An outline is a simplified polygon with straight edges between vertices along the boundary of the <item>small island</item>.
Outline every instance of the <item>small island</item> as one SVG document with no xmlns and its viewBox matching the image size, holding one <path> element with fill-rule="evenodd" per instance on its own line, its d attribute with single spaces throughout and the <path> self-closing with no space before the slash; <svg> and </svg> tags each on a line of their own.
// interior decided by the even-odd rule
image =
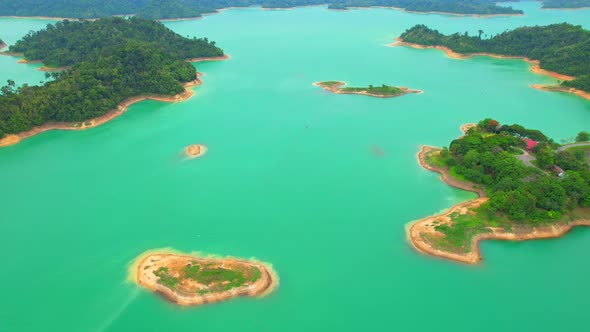
<svg viewBox="0 0 590 332">
<path fill-rule="evenodd" d="M 414 90 L 404 87 L 398 87 L 383 85 L 377 87 L 370 85 L 367 87 L 341 87 L 347 84 L 341 81 L 323 81 L 314 83 L 314 85 L 336 94 L 353 94 L 369 96 L 373 97 L 386 98 L 398 97 L 407 94 L 413 93 L 414 94 L 421 93 L 424 91 L 418 90 Z"/>
<path fill-rule="evenodd" d="M 205 145 L 199 144 L 192 144 L 185 148 L 184 151 L 185 155 L 190 158 L 195 158 L 203 156 L 207 151 L 207 147 Z"/>
<path fill-rule="evenodd" d="M 561 23 L 544 26 L 522 27 L 492 36 L 488 36 L 480 29 L 477 36 L 470 36 L 466 33 L 462 34 L 458 33 L 446 35 L 422 25 L 417 25 L 405 31 L 392 46 L 406 46 L 421 49 L 435 48 L 444 51 L 449 57 L 457 59 L 465 59 L 477 56 L 486 56 L 504 59 L 521 59 L 531 64 L 531 71 L 535 73 L 550 76 L 560 81 L 558 85 L 532 85 L 533 88 L 548 91 L 557 91 L 571 93 L 590 100 L 590 67 L 581 64 L 590 63 L 590 50 L 587 46 L 590 39 L 590 31 L 567 23 Z"/>
<path fill-rule="evenodd" d="M 478 197 L 455 206 L 443 213 L 425 218 L 412 223 L 408 226 L 408 236 L 411 243 L 420 252 L 464 263 L 474 264 L 482 260 L 478 245 L 481 240 L 488 239 L 519 241 L 523 240 L 560 237 L 576 226 L 590 226 L 590 165 L 588 159 L 590 133 L 582 132 L 577 136 L 576 143 L 561 146 L 537 130 L 527 129 L 519 125 L 500 125 L 496 120 L 486 119 L 475 125 L 463 125 L 465 135 L 451 142 L 450 148 L 421 147 L 418 157 L 419 164 L 426 169 L 441 174 L 441 180 L 451 186 L 476 193 Z"/>
<path fill-rule="evenodd" d="M 162 295 L 173 303 L 184 306 L 199 305 L 226 300 L 240 296 L 263 296 L 271 292 L 278 284 L 278 277 L 269 265 L 254 261 L 231 258 L 211 258 L 170 252 L 164 250 L 145 253 L 137 258 L 130 268 L 131 279 L 140 285 L 154 292 Z"/>
</svg>

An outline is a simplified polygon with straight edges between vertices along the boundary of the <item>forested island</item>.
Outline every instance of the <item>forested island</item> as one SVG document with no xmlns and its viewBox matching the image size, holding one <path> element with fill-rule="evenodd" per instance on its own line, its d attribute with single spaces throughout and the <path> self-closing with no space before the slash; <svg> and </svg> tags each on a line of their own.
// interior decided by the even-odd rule
<svg viewBox="0 0 590 332">
<path fill-rule="evenodd" d="M 268 294 L 278 285 L 278 277 L 269 265 L 263 263 L 232 258 L 209 258 L 164 251 L 155 251 L 141 255 L 132 265 L 130 269 L 131 278 L 140 285 L 154 292 L 161 294 L 167 299 L 179 305 L 200 305 L 229 299 L 240 296 L 260 296 Z"/>
<path fill-rule="evenodd" d="M 6 1 L 0 2 L 0 16 L 29 16 L 75 18 L 98 18 L 107 16 L 135 14 L 148 19 L 174 19 L 199 17 L 205 14 L 217 12 L 221 8 L 237 7 L 260 6 L 264 8 L 291 8 L 300 6 L 321 5 L 327 5 L 332 9 L 347 9 L 351 7 L 372 7 L 377 6 L 401 8 L 409 11 L 424 12 L 436 12 L 456 14 L 479 15 L 507 15 L 522 14 L 522 10 L 516 10 L 510 7 L 496 5 L 494 0 L 448 0 L 444 1 L 434 0 L 198 0 L 121 0 L 114 2 L 110 1 L 92 0 L 81 1 L 77 0 L 21 0 L 19 1 Z"/>
<path fill-rule="evenodd" d="M 402 44 L 417 47 L 438 47 L 450 53 L 459 53 L 458 55 L 464 57 L 479 55 L 485 55 L 501 57 L 517 57 L 539 61 L 540 68 L 558 73 L 563 75 L 554 75 L 563 80 L 558 87 L 552 87 L 553 90 L 573 92 L 572 88 L 586 92 L 586 94 L 579 94 L 590 99 L 590 59 L 590 31 L 586 30 L 581 27 L 565 23 L 544 26 L 522 27 L 496 35 L 488 39 L 482 38 L 484 31 L 480 30 L 478 36 L 470 36 L 466 33 L 457 33 L 449 35 L 445 35 L 424 25 L 417 25 L 405 31 L 400 38 Z"/>
<path fill-rule="evenodd" d="M 486 119 L 467 129 L 465 135 L 451 142 L 448 148 L 422 147 L 418 157 L 420 163 L 424 168 L 441 174 L 441 179 L 451 186 L 477 193 L 479 198 L 457 205 L 445 213 L 423 219 L 412 224 L 409 229 L 410 240 L 417 249 L 426 253 L 466 263 L 477 263 L 481 258 L 478 248 L 479 240 L 488 239 L 521 240 L 562 236 L 574 226 L 583 225 L 590 226 L 590 165 L 586 156 L 590 148 L 590 134 L 584 131 L 577 135 L 577 143 L 561 146 L 537 130 L 527 129 L 519 125 L 502 125 L 493 119 Z"/>
<path fill-rule="evenodd" d="M 370 85 L 367 87 L 341 87 L 347 84 L 341 81 L 323 81 L 314 83 L 314 85 L 321 87 L 325 90 L 338 94 L 355 94 L 383 98 L 399 97 L 400 96 L 411 93 L 421 93 L 424 91 L 418 90 L 414 90 L 404 87 L 398 87 L 385 85 L 377 86 Z"/>
<path fill-rule="evenodd" d="M 28 34 L 9 48 L 9 55 L 23 55 L 27 61 L 40 61 L 49 66 L 68 66 L 70 70 L 45 74 L 49 80 L 40 86 L 24 85 L 18 88 L 12 80 L 0 90 L 0 130 L 0 146 L 16 143 L 21 139 L 49 129 L 78 129 L 98 125 L 120 114 L 132 103 L 146 98 L 165 101 L 180 101 L 193 94 L 184 87 L 200 84 L 195 67 L 185 60 L 216 57 L 223 58 L 224 52 L 208 39 L 187 39 L 173 32 L 160 23 L 136 17 L 130 19 L 116 18 L 106 18 L 94 21 L 75 22 L 66 20 Z"/>
</svg>

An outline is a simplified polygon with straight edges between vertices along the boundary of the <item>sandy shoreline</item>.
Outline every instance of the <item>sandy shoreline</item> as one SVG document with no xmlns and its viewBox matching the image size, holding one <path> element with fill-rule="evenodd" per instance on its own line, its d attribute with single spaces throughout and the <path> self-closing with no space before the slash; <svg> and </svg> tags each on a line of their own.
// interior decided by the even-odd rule
<svg viewBox="0 0 590 332">
<path fill-rule="evenodd" d="M 74 18 L 55 17 L 45 16 L 0 16 L 0 18 L 22 19 L 31 19 L 46 20 L 59 21 L 68 20 L 72 20 L 76 21 L 78 20 L 82 20 L 82 19 Z M 96 20 L 96 18 L 91 18 L 93 19 L 83 19 L 84 20 Z"/>
<path fill-rule="evenodd" d="M 477 208 L 489 200 L 484 190 L 471 183 L 462 181 L 452 178 L 448 170 L 430 165 L 426 162 L 426 156 L 431 153 L 437 153 L 440 149 L 429 146 L 421 146 L 417 158 L 420 166 L 428 170 L 439 173 L 442 181 L 453 187 L 477 193 L 479 197 L 456 205 L 443 213 L 421 219 L 410 223 L 407 229 L 408 239 L 414 248 L 423 253 L 459 262 L 470 264 L 476 264 L 482 260 L 479 245 L 480 241 L 488 239 L 518 241 L 537 239 L 561 237 L 576 226 L 590 226 L 590 220 L 578 220 L 565 224 L 558 224 L 550 226 L 517 230 L 513 232 L 509 232 L 502 228 L 489 228 L 490 232 L 476 235 L 472 238 L 471 251 L 466 253 L 461 253 L 446 251 L 433 247 L 425 238 L 434 238 L 444 236 L 436 230 L 434 226 L 450 223 L 452 214 L 458 213 L 462 215 L 472 213 L 470 210 Z M 468 129 L 470 125 L 463 125 L 461 130 Z M 435 221 L 440 222 L 435 225 Z"/>
<path fill-rule="evenodd" d="M 507 56 L 489 53 L 474 53 L 464 54 L 455 52 L 448 48 L 443 46 L 426 46 L 412 43 L 404 42 L 402 38 L 396 38 L 396 41 L 388 46 L 404 46 L 419 49 L 435 49 L 443 51 L 450 58 L 463 60 L 479 56 L 485 56 L 500 59 L 519 59 L 525 61 L 531 65 L 530 71 L 537 74 L 554 77 L 553 78 L 560 80 L 570 81 L 575 79 L 575 77 L 550 71 L 540 68 L 540 61 L 518 56 Z"/>
<path fill-rule="evenodd" d="M 207 57 L 195 58 L 191 58 L 186 61 L 194 63 L 201 62 L 220 61 L 226 60 L 232 58 L 227 54 L 222 55 L 224 56 L 212 57 Z"/>
<path fill-rule="evenodd" d="M 0 50 L 8 46 L 7 45 L 6 43 L 0 43 Z"/>
<path fill-rule="evenodd" d="M 173 96 L 153 95 L 142 95 L 129 98 L 121 102 L 117 107 L 98 117 L 80 122 L 76 123 L 60 122 L 47 123 L 43 125 L 35 127 L 25 132 L 8 135 L 0 139 L 0 148 L 16 144 L 25 139 L 50 130 L 83 130 L 99 126 L 121 115 L 126 112 L 128 107 L 135 103 L 145 100 L 150 100 L 173 103 L 186 100 L 194 95 L 190 88 L 202 84 L 199 78 L 201 76 L 198 72 L 196 79 L 190 82 L 184 84 L 185 91 Z"/>
<path fill-rule="evenodd" d="M 342 81 L 336 81 L 339 83 L 334 85 L 330 86 L 325 85 L 320 82 L 314 82 L 313 85 L 320 87 L 329 92 L 337 94 L 349 94 L 369 96 L 373 97 L 382 98 L 389 98 L 398 97 L 402 96 L 406 94 L 420 94 L 424 92 L 421 90 L 416 90 L 410 89 L 406 87 L 399 87 L 403 92 L 399 94 L 393 95 L 380 95 L 369 93 L 366 91 L 343 91 L 339 88 L 347 83 Z"/>
<path fill-rule="evenodd" d="M 568 88 L 563 86 L 557 85 L 548 85 L 536 84 L 532 84 L 531 87 L 538 90 L 554 92 L 560 92 L 573 94 L 587 100 L 590 100 L 590 92 L 587 92 L 573 88 Z"/>
<path fill-rule="evenodd" d="M 130 279 L 140 285 L 156 293 L 160 294 L 170 301 L 179 305 L 186 306 L 200 305 L 210 303 L 217 302 L 241 296 L 265 296 L 274 290 L 278 285 L 278 276 L 272 268 L 270 264 L 263 263 L 255 260 L 247 260 L 230 257 L 219 258 L 215 257 L 203 257 L 199 255 L 191 255 L 180 253 L 173 253 L 166 251 L 150 251 L 140 255 L 130 267 Z M 183 260 L 205 264 L 212 262 L 227 266 L 238 265 L 243 266 L 245 265 L 255 267 L 261 271 L 261 277 L 250 285 L 234 288 L 227 291 L 217 293 L 200 295 L 196 293 L 190 295 L 176 291 L 164 286 L 158 282 L 159 278 L 154 275 L 153 271 L 158 267 L 174 260 L 179 261 Z"/>
</svg>

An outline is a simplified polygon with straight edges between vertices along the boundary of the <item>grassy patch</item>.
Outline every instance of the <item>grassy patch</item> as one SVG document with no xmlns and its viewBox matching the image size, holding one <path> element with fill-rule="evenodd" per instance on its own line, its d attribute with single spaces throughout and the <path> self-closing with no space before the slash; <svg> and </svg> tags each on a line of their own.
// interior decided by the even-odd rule
<svg viewBox="0 0 590 332">
<path fill-rule="evenodd" d="M 342 84 L 342 82 L 338 81 L 325 81 L 318 83 L 324 86 L 330 87 L 337 86 Z"/>
<path fill-rule="evenodd" d="M 436 248 L 451 252 L 462 253 L 467 253 L 472 251 L 471 243 L 474 236 L 478 234 L 489 233 L 488 224 L 481 216 L 470 214 L 464 215 L 455 215 L 451 216 L 453 221 L 452 225 L 442 224 L 434 227 L 445 236 L 441 237 L 425 237 Z"/>
<path fill-rule="evenodd" d="M 366 87 L 348 87 L 340 89 L 345 92 L 361 92 L 365 91 L 368 93 L 383 96 L 393 96 L 403 94 L 404 92 L 403 90 L 397 87 L 391 86 L 384 85 L 377 87 L 372 86 Z"/>
<path fill-rule="evenodd" d="M 158 270 L 154 271 L 154 276 L 155 274 L 159 278 L 159 282 L 164 285 L 174 290 L 179 283 L 181 281 L 177 278 L 171 276 L 170 277 L 168 268 L 164 267 L 160 267 Z"/>
</svg>

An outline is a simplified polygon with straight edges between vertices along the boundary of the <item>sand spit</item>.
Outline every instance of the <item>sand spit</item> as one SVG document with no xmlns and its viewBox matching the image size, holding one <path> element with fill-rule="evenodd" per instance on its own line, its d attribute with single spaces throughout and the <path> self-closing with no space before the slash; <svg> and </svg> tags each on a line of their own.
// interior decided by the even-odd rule
<svg viewBox="0 0 590 332">
<path fill-rule="evenodd" d="M 383 95 L 373 94 L 366 91 L 345 91 L 339 88 L 347 84 L 342 81 L 336 81 L 339 83 L 332 85 L 326 85 L 321 82 L 316 82 L 312 85 L 320 87 L 327 91 L 337 94 L 351 94 L 368 96 L 380 98 L 389 98 L 398 97 L 402 96 L 406 94 L 419 94 L 424 92 L 421 90 L 416 90 L 410 89 L 406 87 L 399 87 L 403 92 L 395 95 Z"/>
<path fill-rule="evenodd" d="M 47 123 L 43 125 L 35 127 L 30 130 L 16 134 L 8 135 L 0 139 L 0 147 L 6 147 L 17 143 L 25 139 L 50 130 L 82 130 L 92 128 L 103 124 L 121 115 L 126 112 L 128 107 L 133 104 L 145 100 L 150 100 L 173 103 L 187 100 L 195 94 L 189 89 L 202 83 L 199 78 L 200 74 L 197 74 L 197 77 L 192 81 L 185 84 L 185 91 L 173 96 L 157 95 L 142 95 L 129 98 L 121 102 L 117 107 L 98 117 L 80 122 L 75 123 L 65 122 L 59 122 Z"/>
<path fill-rule="evenodd" d="M 184 149 L 184 154 L 191 159 L 203 156 L 207 151 L 208 149 L 205 145 L 199 144 L 194 144 L 190 145 Z"/>
<path fill-rule="evenodd" d="M 530 64 L 531 66 L 530 70 L 534 73 L 553 77 L 559 80 L 571 81 L 575 79 L 575 77 L 554 72 L 543 69 L 540 66 L 540 61 L 518 56 L 507 56 L 489 53 L 474 53 L 464 54 L 455 52 L 448 48 L 443 46 L 426 46 L 412 43 L 404 42 L 402 38 L 396 38 L 396 41 L 389 46 L 404 46 L 419 49 L 435 49 L 443 51 L 449 58 L 458 59 L 467 59 L 478 56 L 485 56 L 500 59 L 520 59 Z"/>
<path fill-rule="evenodd" d="M 268 294 L 278 286 L 278 276 L 272 269 L 271 265 L 253 260 L 247 260 L 230 257 L 219 258 L 194 254 L 189 255 L 168 250 L 160 251 L 155 250 L 147 252 L 139 256 L 130 267 L 131 279 L 138 284 L 156 293 L 160 294 L 170 301 L 179 305 L 186 306 L 200 305 L 229 299 L 240 296 L 264 296 Z M 198 264 L 202 266 L 213 265 L 220 268 L 257 268 L 261 273 L 259 278 L 253 282 L 247 282 L 241 286 L 224 291 L 214 292 L 198 292 L 209 288 L 191 279 L 184 279 L 173 289 L 162 284 L 154 272 L 163 267 L 174 271 L 188 264 Z"/>
<path fill-rule="evenodd" d="M 203 62 L 220 61 L 226 60 L 231 58 L 228 54 L 224 54 L 226 55 L 215 57 L 209 57 L 193 58 L 186 60 L 189 62 L 195 63 L 199 62 Z"/>
<path fill-rule="evenodd" d="M 445 212 L 410 223 L 407 230 L 410 243 L 419 251 L 423 253 L 463 263 L 472 264 L 479 263 L 482 259 L 479 247 L 479 242 L 486 239 L 519 241 L 535 239 L 554 238 L 561 237 L 577 226 L 590 226 L 590 220 L 584 219 L 571 222 L 566 224 L 562 223 L 549 226 L 524 229 L 515 229 L 510 232 L 502 228 L 489 228 L 489 233 L 478 234 L 472 238 L 471 252 L 462 253 L 447 251 L 435 248 L 426 238 L 437 238 L 445 236 L 436 230 L 435 226 L 452 223 L 451 214 L 473 214 L 472 210 L 487 202 L 489 198 L 485 196 L 485 191 L 472 183 L 458 180 L 452 177 L 447 169 L 432 166 L 426 162 L 426 156 L 432 153 L 438 153 L 440 149 L 429 146 L 422 146 L 417 156 L 419 164 L 426 169 L 441 174 L 441 180 L 451 186 L 478 194 L 478 198 L 455 205 Z M 461 130 L 468 129 L 470 125 L 463 125 Z"/>
<path fill-rule="evenodd" d="M 583 98 L 587 100 L 590 100 L 590 92 L 585 92 L 585 91 L 573 88 L 568 88 L 563 86 L 557 85 L 548 85 L 536 84 L 532 84 L 531 87 L 535 89 L 546 91 L 557 92 L 569 93 Z"/>
</svg>

